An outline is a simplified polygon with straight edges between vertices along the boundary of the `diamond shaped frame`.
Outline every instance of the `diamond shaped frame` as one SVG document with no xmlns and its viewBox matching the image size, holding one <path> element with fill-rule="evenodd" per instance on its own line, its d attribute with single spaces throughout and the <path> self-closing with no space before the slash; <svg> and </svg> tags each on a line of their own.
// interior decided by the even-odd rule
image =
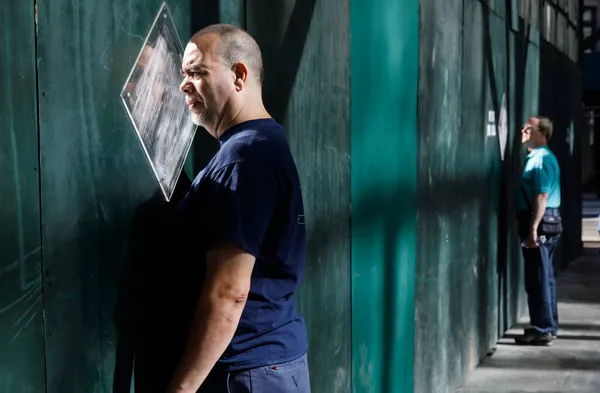
<svg viewBox="0 0 600 393">
<path fill-rule="evenodd" d="M 184 95 L 179 90 L 181 79 L 181 64 L 184 49 L 178 34 L 168 5 L 163 3 L 154 21 L 120 94 L 123 103 L 160 188 L 166 201 L 170 201 L 195 135 L 197 127 L 193 122 L 184 100 Z"/>
</svg>

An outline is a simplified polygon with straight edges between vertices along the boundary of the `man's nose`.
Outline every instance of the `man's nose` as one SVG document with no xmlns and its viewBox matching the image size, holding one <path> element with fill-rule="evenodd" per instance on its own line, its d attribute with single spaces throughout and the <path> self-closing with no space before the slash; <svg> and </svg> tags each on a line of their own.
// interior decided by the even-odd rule
<svg viewBox="0 0 600 393">
<path fill-rule="evenodd" d="M 185 93 L 186 94 L 190 94 L 192 90 L 190 84 L 186 76 L 182 82 L 179 88 L 181 92 Z"/>
</svg>

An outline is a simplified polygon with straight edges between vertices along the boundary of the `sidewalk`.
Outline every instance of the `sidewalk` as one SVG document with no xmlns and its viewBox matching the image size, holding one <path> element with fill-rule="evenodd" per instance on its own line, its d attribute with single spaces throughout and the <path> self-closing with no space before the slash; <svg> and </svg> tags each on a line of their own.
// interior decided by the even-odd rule
<svg viewBox="0 0 600 393">
<path fill-rule="evenodd" d="M 568 268 L 558 276 L 558 286 L 557 290 L 560 328 L 557 339 L 551 347 L 523 347 L 514 345 L 514 336 L 521 333 L 523 326 L 511 330 L 499 341 L 497 350 L 492 356 L 485 358 L 478 368 L 471 374 L 463 386 L 456 393 L 576 393 L 600 393 L 600 254 L 597 249 L 588 248 L 583 256 L 574 261 Z"/>
</svg>

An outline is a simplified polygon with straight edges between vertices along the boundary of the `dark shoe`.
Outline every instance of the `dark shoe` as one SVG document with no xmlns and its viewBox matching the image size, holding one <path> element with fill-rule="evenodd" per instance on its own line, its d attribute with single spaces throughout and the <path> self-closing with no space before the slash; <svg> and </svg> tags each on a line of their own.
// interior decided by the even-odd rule
<svg viewBox="0 0 600 393">
<path fill-rule="evenodd" d="M 553 337 L 551 333 L 540 333 L 533 329 L 526 329 L 523 335 L 515 338 L 516 345 L 527 345 L 544 346 L 548 346 L 552 345 Z"/>
<path fill-rule="evenodd" d="M 535 334 L 538 332 L 535 329 L 531 328 L 526 328 L 525 330 L 524 328 L 525 334 Z M 553 339 L 557 339 L 557 332 L 552 332 L 552 337 Z"/>
</svg>

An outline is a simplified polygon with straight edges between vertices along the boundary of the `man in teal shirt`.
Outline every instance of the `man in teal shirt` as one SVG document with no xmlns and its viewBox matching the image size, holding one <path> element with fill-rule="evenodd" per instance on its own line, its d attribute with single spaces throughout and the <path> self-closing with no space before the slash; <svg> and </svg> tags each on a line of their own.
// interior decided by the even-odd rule
<svg viewBox="0 0 600 393">
<path fill-rule="evenodd" d="M 560 219 L 559 207 L 561 202 L 560 185 L 560 169 L 557 159 L 546 144 L 552 135 L 552 123 L 548 118 L 537 116 L 529 119 L 521 130 L 522 143 L 526 145 L 528 152 L 519 188 L 517 192 L 517 208 L 519 224 L 519 234 L 525 262 L 525 283 L 528 300 L 531 327 L 525 330 L 524 334 L 516 339 L 516 344 L 527 345 L 551 345 L 558 331 L 558 319 L 556 297 L 556 282 L 554 274 L 554 254 L 560 235 L 557 231 L 546 232 L 540 224 L 545 215 L 555 221 Z"/>
</svg>

